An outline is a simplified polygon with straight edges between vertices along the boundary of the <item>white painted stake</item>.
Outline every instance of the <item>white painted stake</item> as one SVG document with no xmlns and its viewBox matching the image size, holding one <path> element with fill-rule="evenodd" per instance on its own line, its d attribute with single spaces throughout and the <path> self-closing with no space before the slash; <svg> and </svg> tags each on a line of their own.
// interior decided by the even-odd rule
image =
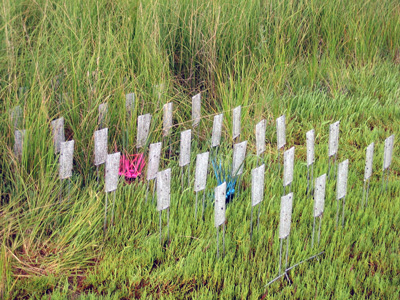
<svg viewBox="0 0 400 300">
<path fill-rule="evenodd" d="M 384 157 L 383 170 L 385 170 L 389 168 L 391 164 L 392 158 L 393 149 L 394 141 L 394 135 L 392 135 L 387 138 L 386 138 L 385 142 L 384 153 Z"/>
<path fill-rule="evenodd" d="M 252 170 L 252 184 L 251 197 L 252 203 L 251 212 L 250 233 L 250 239 L 252 239 L 253 225 L 252 227 L 253 211 L 254 206 L 255 206 L 263 201 L 264 193 L 264 182 L 265 166 L 264 164 Z M 259 227 L 260 205 L 259 206 L 259 207 L 257 219 L 257 227 Z"/>
<path fill-rule="evenodd" d="M 256 124 L 256 148 L 257 156 L 260 156 L 265 152 L 266 148 L 265 140 L 266 126 L 266 121 L 265 119 Z"/>
<path fill-rule="evenodd" d="M 95 156 L 94 163 L 97 167 L 98 166 L 105 163 L 107 158 L 108 150 L 108 128 L 103 128 L 105 129 L 98 130 L 94 132 L 94 152 Z"/>
<path fill-rule="evenodd" d="M 236 197 L 239 197 L 240 193 L 241 179 L 241 175 L 243 174 L 244 168 L 245 159 L 246 155 L 247 141 L 244 141 L 240 143 L 234 144 L 233 151 L 233 157 L 232 174 L 232 178 L 238 176 L 237 188 L 235 189 L 237 190 Z"/>
<path fill-rule="evenodd" d="M 161 142 L 157 143 L 150 144 L 149 155 L 149 161 L 147 171 L 147 181 L 152 180 L 156 178 L 158 173 L 160 160 L 162 144 Z"/>
<path fill-rule="evenodd" d="M 225 222 L 226 218 L 225 212 L 226 198 L 226 182 L 225 182 L 215 188 L 215 214 L 214 218 L 215 222 L 215 227 L 217 228 Z"/>
<path fill-rule="evenodd" d="M 295 147 L 293 147 L 288 150 L 284 152 L 284 170 L 283 181 L 284 193 L 285 195 L 285 190 L 287 185 L 289 185 L 289 194 L 291 191 L 291 185 L 293 181 L 294 165 L 294 161 Z"/>
<path fill-rule="evenodd" d="M 340 121 L 338 121 L 330 125 L 329 131 L 329 135 L 328 156 L 328 180 L 330 177 L 331 159 L 333 160 L 332 163 L 333 170 L 332 172 L 335 176 L 335 169 L 337 157 L 339 141 L 339 131 Z"/>
<path fill-rule="evenodd" d="M 74 144 L 74 140 L 73 140 L 61 143 L 60 149 L 59 166 L 60 189 L 59 196 L 59 202 L 61 203 L 63 187 L 64 185 L 64 180 L 69 178 L 72 176 L 73 162 Z M 71 181 L 69 179 L 68 186 L 69 186 L 68 191 L 68 197 L 69 199 Z"/>
<path fill-rule="evenodd" d="M 215 206 L 214 221 L 217 232 L 217 258 L 219 255 L 219 235 L 218 237 L 219 230 L 219 226 L 224 225 L 226 218 L 226 182 L 225 182 L 215 188 Z M 224 236 L 225 230 L 223 232 L 223 239 L 224 241 Z M 223 249 L 223 254 L 225 250 L 226 249 Z"/>
<path fill-rule="evenodd" d="M 286 264 L 285 271 L 287 268 L 288 260 L 289 242 L 290 228 L 291 224 L 291 220 L 293 201 L 293 193 L 290 193 L 286 195 L 281 197 L 280 221 L 279 235 L 280 241 L 280 247 L 279 270 L 279 274 L 281 274 L 282 256 L 282 243 L 283 239 L 286 239 L 286 247 L 287 245 L 286 254 Z"/>
<path fill-rule="evenodd" d="M 168 136 L 170 135 L 173 124 L 173 104 L 171 101 L 163 106 L 163 136 Z"/>
<path fill-rule="evenodd" d="M 183 172 L 184 166 L 188 165 L 187 171 L 188 179 L 188 186 L 190 183 L 190 165 L 191 145 L 191 130 L 188 130 L 181 132 L 180 150 L 179 165 L 181 168 L 182 190 L 184 186 L 184 176 Z"/>
<path fill-rule="evenodd" d="M 159 226 L 160 240 L 160 244 L 162 244 L 162 211 L 167 209 L 168 229 L 168 241 L 169 239 L 169 218 L 170 196 L 170 192 L 171 172 L 171 168 L 164 170 L 157 173 L 157 211 L 159 211 Z"/>
<path fill-rule="evenodd" d="M 119 174 L 118 174 L 120 162 L 120 151 L 112 154 L 107 155 L 106 161 L 105 176 L 105 190 L 106 194 L 105 205 L 105 210 L 103 230 L 104 235 L 106 231 L 107 217 L 108 193 L 113 192 L 114 200 L 113 199 L 112 212 L 111 223 L 113 223 L 115 203 L 115 192 L 117 188 L 118 184 L 118 178 Z"/>
<path fill-rule="evenodd" d="M 108 103 L 101 103 L 98 108 L 99 117 L 98 121 L 99 127 L 101 130 L 105 124 L 106 118 L 108 111 Z"/>
<path fill-rule="evenodd" d="M 373 161 L 374 147 L 374 143 L 372 143 L 367 147 L 366 152 L 365 170 L 364 175 L 364 181 L 368 180 L 372 175 L 373 169 Z"/>
<path fill-rule="evenodd" d="M 314 163 L 315 159 L 315 152 L 314 148 L 315 136 L 315 130 L 313 129 L 306 133 L 307 149 L 307 165 L 308 167 L 312 165 Z"/>
<path fill-rule="evenodd" d="M 348 171 L 348 163 L 349 163 L 348 159 L 338 164 L 340 165 L 338 167 L 337 190 L 337 215 L 336 222 L 338 226 L 339 216 L 339 202 L 342 198 L 343 200 L 343 205 L 342 226 L 344 226 L 344 221 L 345 203 L 345 199 L 347 192 Z"/>
<path fill-rule="evenodd" d="M 282 148 L 286 145 L 286 135 L 285 130 L 286 132 L 285 125 L 285 115 L 283 115 L 276 119 L 277 135 L 277 148 L 278 150 Z"/>
<path fill-rule="evenodd" d="M 142 148 L 145 146 L 147 141 L 150 129 L 151 119 L 152 118 L 151 114 L 147 114 L 143 115 L 140 115 L 138 118 L 137 137 L 137 146 L 136 144 L 137 149 Z"/>
<path fill-rule="evenodd" d="M 262 202 L 263 201 L 264 193 L 264 182 L 265 166 L 264 164 L 252 170 L 251 175 L 252 173 L 252 190 L 251 188 L 252 205 L 253 207 Z"/>
<path fill-rule="evenodd" d="M 309 195 L 310 185 L 310 181 L 312 186 L 313 178 L 313 166 L 315 159 L 315 150 L 314 146 L 315 140 L 315 133 L 314 128 L 306 133 L 307 149 L 307 186 L 306 195 Z M 311 168 L 311 180 L 310 177 L 310 166 Z"/>
<path fill-rule="evenodd" d="M 233 123 L 232 136 L 233 140 L 240 136 L 241 130 L 241 106 L 239 106 L 233 109 Z"/>
<path fill-rule="evenodd" d="M 214 116 L 213 126 L 212 133 L 212 147 L 216 147 L 220 145 L 221 136 L 223 119 L 223 114 L 219 114 L 219 115 Z"/>
<path fill-rule="evenodd" d="M 324 174 L 319 177 L 317 177 L 315 181 L 314 201 L 314 218 L 321 216 L 323 214 L 324 210 L 325 195 L 326 189 L 326 174 Z"/>
<path fill-rule="evenodd" d="M 191 131 L 190 129 L 182 132 L 181 133 L 180 149 L 179 166 L 181 167 L 185 166 L 189 164 L 190 164 L 191 143 Z"/>
<path fill-rule="evenodd" d="M 284 239 L 289 236 L 290 232 L 291 222 L 292 209 L 293 199 L 293 193 L 290 193 L 286 195 L 281 197 L 280 221 L 279 236 L 280 239 Z"/>
<path fill-rule="evenodd" d="M 243 141 L 243 142 L 235 144 L 234 143 L 233 152 L 233 161 L 232 172 L 232 176 L 238 176 L 242 174 L 244 170 L 244 163 L 246 155 L 247 141 Z"/>
<path fill-rule="evenodd" d="M 341 199 L 346 196 L 347 192 L 347 188 L 348 170 L 348 163 L 349 163 L 348 159 L 340 163 L 339 164 L 338 169 L 337 188 L 337 198 L 338 200 Z"/>
<path fill-rule="evenodd" d="M 156 179 L 159 168 L 159 166 L 161 154 L 162 143 L 160 142 L 158 143 L 150 144 L 149 156 L 149 160 L 147 170 L 147 174 L 146 195 L 145 202 L 147 202 L 148 197 L 149 185 L 149 181 L 153 179 L 153 193 L 152 204 L 154 201 L 156 183 Z"/>
<path fill-rule="evenodd" d="M 338 151 L 339 137 L 339 129 L 340 121 L 338 121 L 330 125 L 329 136 L 329 157 L 332 157 L 336 155 Z"/>
<path fill-rule="evenodd" d="M 23 149 L 24 139 L 26 131 L 25 129 L 23 130 L 18 130 L 15 130 L 14 135 L 14 153 L 17 158 L 20 163 L 22 159 Z"/>
<path fill-rule="evenodd" d="M 364 179 L 363 192 L 363 196 L 361 204 L 361 206 L 364 206 L 364 198 L 365 200 L 365 206 L 367 206 L 368 200 L 369 184 L 369 180 L 372 175 L 373 169 L 373 161 L 374 147 L 374 143 L 372 143 L 367 147 L 366 152 L 366 157 L 365 166 Z M 366 186 L 367 184 L 367 188 L 366 190 Z"/>
<path fill-rule="evenodd" d="M 199 192 L 206 189 L 207 177 L 208 168 L 209 160 L 209 152 L 204 152 L 206 153 L 199 154 L 197 155 L 196 160 L 195 180 L 194 185 L 194 190 L 196 194 L 195 213 L 195 218 L 197 218 L 198 200 L 198 192 Z M 205 192 L 203 192 L 203 201 L 204 203 Z"/>
<path fill-rule="evenodd" d="M 394 135 L 390 135 L 385 141 L 384 154 L 383 164 L 382 181 L 382 191 L 384 187 L 384 184 L 385 170 L 387 174 L 387 178 L 386 189 L 387 191 L 389 181 L 390 167 L 392 159 L 393 148 L 394 142 Z"/>
<path fill-rule="evenodd" d="M 157 211 L 161 211 L 169 208 L 170 206 L 170 190 L 171 172 L 171 168 L 164 170 L 157 173 Z"/>
<path fill-rule="evenodd" d="M 51 122 L 51 126 L 53 135 L 53 139 L 54 143 L 55 153 L 59 153 L 60 151 L 60 144 L 63 142 L 65 142 L 64 125 L 64 119 L 65 118 L 61 117 Z"/>
<path fill-rule="evenodd" d="M 126 101 L 125 105 L 126 109 L 126 111 L 129 117 L 131 116 L 133 111 L 134 111 L 135 95 L 134 93 L 129 93 L 125 95 Z"/>
<path fill-rule="evenodd" d="M 192 97 L 192 127 L 194 128 L 198 126 L 200 122 L 201 114 L 201 93 L 199 93 Z"/>
<path fill-rule="evenodd" d="M 196 160 L 195 183 L 194 181 L 194 191 L 197 192 L 204 190 L 206 187 L 207 177 L 207 173 L 209 157 L 209 152 L 204 152 L 206 153 L 199 154 L 197 155 Z"/>
<path fill-rule="evenodd" d="M 62 180 L 69 178 L 72 176 L 73 164 L 74 142 L 74 140 L 73 140 L 61 143 L 60 155 L 59 162 L 59 178 Z"/>
<path fill-rule="evenodd" d="M 115 152 L 117 153 L 109 154 L 107 155 L 105 173 L 105 192 L 107 193 L 112 192 L 116 190 L 118 185 L 118 180 L 119 174 L 118 174 L 120 163 L 120 152 Z"/>
</svg>

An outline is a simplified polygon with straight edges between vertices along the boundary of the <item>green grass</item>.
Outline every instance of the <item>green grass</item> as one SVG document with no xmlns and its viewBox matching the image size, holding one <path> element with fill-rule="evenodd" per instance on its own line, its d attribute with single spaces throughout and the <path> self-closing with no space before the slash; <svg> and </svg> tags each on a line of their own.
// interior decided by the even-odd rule
<svg viewBox="0 0 400 300">
<path fill-rule="evenodd" d="M 351 298 L 396 298 L 400 292 L 400 227 L 400 167 L 398 135 L 400 127 L 400 22 L 400 4 L 396 1 L 240 1 L 236 0 L 202 1 L 78 1 L 2 1 L 0 24 L 0 114 L 0 173 L 0 279 L 0 298 L 108 299 L 141 297 L 145 299 L 290 298 L 346 299 Z M 103 239 L 104 194 L 102 182 L 97 186 L 93 162 L 93 133 L 97 128 L 98 104 L 108 102 L 109 152 L 122 151 L 126 128 L 129 133 L 128 153 L 135 152 L 137 115 L 151 112 L 153 116 L 149 143 L 162 141 L 162 104 L 174 102 L 173 154 L 178 152 L 180 131 L 191 128 L 191 96 L 202 91 L 202 121 L 192 142 L 191 186 L 181 189 L 177 156 L 161 162 L 162 168 L 172 167 L 170 223 L 171 243 L 159 245 L 158 218 L 155 203 L 145 203 L 146 184 L 143 180 L 127 186 L 122 180 L 116 193 L 115 222 Z M 242 140 L 248 140 L 248 153 L 240 196 L 227 206 L 226 252 L 224 257 L 216 258 L 216 231 L 214 227 L 212 200 L 216 179 L 210 175 L 207 185 L 207 203 L 204 221 L 194 218 L 193 178 L 196 154 L 209 150 L 213 115 L 224 111 L 223 143 L 219 152 L 227 164 L 231 162 L 232 107 L 242 105 Z M 340 119 L 340 141 L 338 161 L 349 159 L 349 175 L 345 226 L 336 228 L 335 180 L 328 183 L 320 246 L 311 248 L 313 200 L 306 197 L 306 161 L 305 132 L 316 129 L 316 154 L 315 177 L 327 172 L 329 124 Z M 275 119 L 285 113 L 287 122 L 287 147 L 295 146 L 294 200 L 289 259 L 290 266 L 320 251 L 326 251 L 322 258 L 301 264 L 289 273 L 292 285 L 283 280 L 264 286 L 278 274 L 279 242 L 278 235 L 281 183 L 277 159 Z M 256 166 L 254 125 L 263 118 L 267 119 L 265 197 L 261 205 L 260 227 L 250 242 L 251 170 Z M 74 170 L 70 196 L 59 203 L 58 167 L 52 144 L 50 121 L 61 116 L 65 118 L 66 138 L 75 140 Z M 27 135 L 21 164 L 13 154 L 13 128 L 9 113 L 17 104 L 22 107 Z M 371 142 L 375 142 L 374 169 L 367 208 L 361 208 L 365 149 Z M 394 154 L 387 193 L 380 190 L 384 139 L 395 133 Z M 131 92 L 136 96 L 135 109 L 131 121 L 125 115 L 125 94 Z M 17 94 L 21 86 L 28 87 L 26 95 Z M 55 76 L 61 78 L 59 87 L 55 87 Z M 163 214 L 165 239 L 167 214 Z M 164 84 L 159 97 L 156 85 Z"/>
</svg>

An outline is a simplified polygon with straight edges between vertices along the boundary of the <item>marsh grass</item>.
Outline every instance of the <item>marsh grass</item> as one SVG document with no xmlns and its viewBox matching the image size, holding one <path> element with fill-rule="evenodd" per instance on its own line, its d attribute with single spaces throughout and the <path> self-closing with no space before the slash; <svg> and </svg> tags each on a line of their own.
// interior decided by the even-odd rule
<svg viewBox="0 0 400 300">
<path fill-rule="evenodd" d="M 399 145 L 395 142 L 388 192 L 381 192 L 381 174 L 384 139 L 394 133 L 396 142 L 400 126 L 399 95 L 400 7 L 397 1 L 251 1 L 228 0 L 212 1 L 54 1 L 50 0 L 32 1 L 2 1 L 0 65 L 1 151 L 0 264 L 0 298 L 109 298 L 198 298 L 202 299 L 231 298 L 396 298 L 400 292 L 399 225 Z M 137 115 L 152 112 L 152 129 L 148 143 L 162 141 L 162 104 L 174 102 L 174 127 L 172 131 L 172 158 L 161 161 L 162 168 L 172 167 L 170 223 L 171 240 L 159 246 L 158 215 L 154 202 L 145 202 L 146 185 L 143 179 L 127 185 L 122 180 L 116 193 L 115 224 L 109 226 L 104 238 L 102 229 L 105 197 L 102 180 L 97 186 L 93 158 L 93 133 L 97 128 L 98 104 L 108 102 L 109 152 L 120 151 L 124 143 L 124 132 L 129 129 L 128 153 L 135 152 Z M 224 257 L 216 258 L 216 231 L 214 227 L 212 199 L 216 181 L 214 176 L 208 176 L 205 221 L 194 217 L 193 179 L 196 154 L 207 151 L 210 143 L 213 115 L 224 111 L 223 134 L 219 154 L 228 164 L 232 154 L 232 108 L 242 104 L 242 140 L 248 140 L 248 153 L 240 195 L 227 205 L 226 252 Z M 316 154 L 315 177 L 327 172 L 328 125 L 340 119 L 339 161 L 350 160 L 345 227 L 336 228 L 335 180 L 328 183 L 320 246 L 311 247 L 313 200 L 306 197 L 306 163 L 305 132 L 316 129 Z M 290 266 L 320 251 L 326 251 L 322 258 L 301 265 L 289 273 L 291 284 L 281 280 L 266 288 L 265 284 L 277 275 L 279 252 L 278 227 L 282 187 L 277 160 L 275 119 L 284 113 L 287 120 L 287 147 L 296 146 L 294 189 L 294 202 L 289 258 Z M 261 205 L 260 227 L 250 240 L 250 173 L 256 165 L 254 126 L 263 118 L 267 119 L 265 197 Z M 75 140 L 74 170 L 70 195 L 59 202 L 58 160 L 52 146 L 50 121 L 61 116 L 65 118 L 66 138 Z M 191 128 L 191 96 L 202 91 L 202 118 L 192 145 L 190 186 L 181 187 L 177 160 L 180 131 Z M 24 126 L 27 130 L 22 161 L 18 162 L 12 152 L 14 134 L 9 112 L 18 104 L 23 108 Z M 361 208 L 365 147 L 376 142 L 368 208 Z M 131 120 L 125 114 L 125 93 L 135 92 L 136 101 Z M 25 94 L 18 92 L 20 87 L 27 87 Z M 162 151 L 169 150 L 165 140 Z"/>
</svg>

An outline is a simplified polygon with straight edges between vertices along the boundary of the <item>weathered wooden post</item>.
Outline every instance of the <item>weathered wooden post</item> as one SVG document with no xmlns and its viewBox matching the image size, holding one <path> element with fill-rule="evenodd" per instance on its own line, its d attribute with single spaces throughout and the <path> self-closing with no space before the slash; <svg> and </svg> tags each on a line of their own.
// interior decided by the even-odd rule
<svg viewBox="0 0 400 300">
<path fill-rule="evenodd" d="M 257 162 L 257 166 L 259 165 L 259 161 L 264 152 L 265 152 L 266 148 L 265 142 L 266 124 L 266 120 L 264 119 L 257 123 L 256 125 L 256 129 L 255 127 L 256 133 L 256 142 Z"/>
<path fill-rule="evenodd" d="M 311 246 L 312 248 L 314 243 L 315 221 L 316 217 L 320 218 L 319 226 L 318 239 L 318 246 L 320 241 L 320 236 L 322 217 L 324 210 L 325 195 L 326 187 L 326 174 L 324 174 L 319 177 L 317 177 L 315 182 L 314 197 L 314 210 L 313 221 L 312 242 Z"/>
<path fill-rule="evenodd" d="M 219 228 L 222 224 L 223 226 L 223 255 L 225 251 L 225 244 L 224 240 L 225 232 L 226 210 L 226 182 L 225 182 L 215 188 L 215 208 L 214 221 L 217 233 L 217 259 L 219 256 Z"/>
<path fill-rule="evenodd" d="M 108 154 L 106 159 L 105 178 L 105 191 L 106 195 L 105 202 L 105 211 L 103 231 L 105 236 L 106 229 L 107 219 L 108 193 L 113 193 L 113 200 L 112 211 L 111 224 L 113 224 L 114 214 L 115 202 L 116 196 L 115 192 L 117 188 L 118 184 L 118 180 L 119 174 L 118 174 L 120 162 L 120 151 L 112 154 Z"/>
<path fill-rule="evenodd" d="M 342 228 L 344 226 L 345 208 L 345 199 L 347 192 L 348 170 L 348 166 L 349 162 L 348 159 L 338 164 L 340 165 L 338 166 L 337 189 L 337 214 L 336 223 L 338 227 L 339 215 L 339 202 L 342 198 L 343 200 Z"/>
<path fill-rule="evenodd" d="M 332 163 L 333 172 L 335 175 L 335 170 L 337 159 L 338 148 L 339 140 L 339 129 L 340 121 L 338 121 L 330 125 L 329 134 L 329 139 L 328 160 L 328 174 L 327 172 L 328 179 L 330 179 L 330 175 L 331 159 L 333 160 Z"/>
<path fill-rule="evenodd" d="M 252 203 L 251 212 L 250 233 L 250 239 L 252 239 L 253 227 L 252 225 L 253 221 L 253 208 L 257 205 L 258 205 L 257 226 L 257 230 L 259 227 L 260 210 L 261 204 L 259 204 L 263 201 L 264 195 L 264 182 L 265 166 L 264 164 L 252 170 L 252 184 L 251 197 Z"/>
<path fill-rule="evenodd" d="M 374 143 L 371 143 L 366 149 L 366 157 L 365 164 L 364 177 L 363 196 L 361 206 L 364 206 L 364 198 L 365 200 L 365 206 L 367 206 L 368 200 L 369 187 L 370 181 L 370 177 L 372 176 L 373 168 L 373 161 L 374 147 Z M 366 183 L 367 185 L 367 190 L 366 187 Z"/>
<path fill-rule="evenodd" d="M 191 145 L 191 129 L 181 132 L 180 150 L 179 165 L 181 168 L 182 190 L 184 186 L 184 167 L 188 165 L 188 186 L 190 182 L 190 165 Z"/>
<path fill-rule="evenodd" d="M 384 154 L 383 164 L 382 181 L 382 192 L 384 188 L 384 181 L 385 173 L 387 173 L 387 177 L 386 190 L 388 189 L 389 178 L 391 161 L 392 161 L 392 157 L 394 141 L 394 135 L 392 135 L 385 139 Z"/>
<path fill-rule="evenodd" d="M 94 163 L 96 167 L 96 173 L 97 183 L 99 183 L 99 166 L 105 163 L 106 163 L 107 156 L 108 152 L 108 128 L 103 128 L 105 129 L 98 130 L 94 132 Z"/>
<path fill-rule="evenodd" d="M 160 244 L 162 244 L 162 211 L 167 209 L 167 216 L 168 238 L 169 242 L 169 218 L 170 196 L 170 190 L 171 172 L 171 168 L 164 170 L 157 173 L 157 211 L 159 211 L 159 226 L 160 240 Z"/>
<path fill-rule="evenodd" d="M 315 159 L 315 150 L 314 146 L 315 138 L 315 133 L 314 128 L 306 133 L 307 149 L 307 186 L 306 195 L 312 194 L 312 190 L 310 194 L 309 192 L 310 188 L 310 182 L 312 188 L 313 178 L 313 167 Z M 311 170 L 311 176 L 310 175 L 310 168 Z M 311 178 L 311 180 L 310 181 L 310 176 Z"/>
<path fill-rule="evenodd" d="M 234 143 L 240 141 L 241 127 L 241 106 L 237 106 L 239 107 L 234 108 L 232 112 L 233 112 L 232 137 Z"/>
<path fill-rule="evenodd" d="M 202 199 L 203 214 L 204 216 L 205 197 L 206 193 L 205 188 L 206 190 L 207 176 L 207 171 L 209 163 L 209 152 L 205 152 L 197 155 L 196 160 L 196 168 L 195 175 L 194 190 L 196 194 L 195 214 L 195 218 L 197 219 L 198 197 L 198 192 L 203 191 L 203 201 Z"/>
<path fill-rule="evenodd" d="M 294 161 L 295 147 L 293 147 L 288 150 L 284 152 L 284 164 L 283 185 L 283 195 L 287 194 L 286 193 L 286 187 L 289 186 L 289 194 L 291 191 L 291 186 L 293 181 L 294 165 Z"/>
</svg>

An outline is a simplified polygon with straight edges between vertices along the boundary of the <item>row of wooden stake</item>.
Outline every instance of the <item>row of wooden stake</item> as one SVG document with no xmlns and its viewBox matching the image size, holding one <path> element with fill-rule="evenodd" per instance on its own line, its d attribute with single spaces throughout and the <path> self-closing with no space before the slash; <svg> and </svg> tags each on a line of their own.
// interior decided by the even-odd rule
<svg viewBox="0 0 400 300">
<path fill-rule="evenodd" d="M 119 152 L 108 154 L 108 128 L 103 128 L 107 111 L 107 103 L 99 105 L 99 130 L 94 131 L 94 161 L 97 171 L 97 179 L 99 166 L 105 163 L 105 189 L 106 195 L 104 225 L 104 233 L 106 229 L 108 193 L 113 193 L 113 199 L 111 224 L 114 220 L 115 194 L 118 185 L 119 169 L 121 156 Z M 294 194 L 291 190 L 293 178 L 295 146 L 283 152 L 283 194 L 281 198 L 280 225 L 279 231 L 280 247 L 279 275 L 282 276 L 281 268 L 282 262 L 282 244 L 286 239 L 286 260 L 285 273 L 287 271 L 290 228 Z M 150 144 L 146 178 L 147 182 L 146 197 L 147 202 L 148 185 L 150 181 L 154 181 L 153 186 L 157 186 L 157 207 L 160 217 L 160 242 L 162 242 L 161 211 L 167 210 L 168 225 L 171 189 L 171 168 L 159 171 L 162 142 Z M 319 244 L 321 224 L 324 207 L 326 184 L 327 179 L 336 175 L 335 169 L 337 162 L 339 139 L 339 120 L 329 126 L 328 173 L 315 178 L 312 248 L 314 244 L 315 220 L 319 216 L 318 244 Z M 55 152 L 60 154 L 59 159 L 59 176 L 61 183 L 72 176 L 74 145 L 74 141 L 65 141 L 64 128 L 64 117 L 51 121 Z M 203 216 L 208 169 L 210 158 L 210 151 L 196 155 L 196 163 L 194 189 L 196 196 L 196 203 L 195 216 L 197 216 L 198 192 L 203 191 Z M 223 225 L 223 242 L 225 233 L 227 185 L 227 181 L 215 187 L 215 212 L 214 221 L 217 232 L 217 255 L 219 255 L 219 227 Z M 253 209 L 263 201 L 264 195 L 264 183 L 265 165 L 263 164 L 252 170 L 251 198 L 252 204 L 251 212 L 250 237 L 253 231 Z M 336 223 L 339 224 L 339 204 L 342 200 L 342 225 L 344 225 L 345 207 L 349 161 L 345 160 L 338 164 L 336 193 L 337 203 L 337 216 Z M 192 132 L 190 129 L 181 132 L 179 163 L 181 170 L 182 186 L 183 180 L 184 167 L 189 167 L 188 178 L 189 183 Z M 315 161 L 314 141 L 316 132 L 312 129 L 306 133 L 307 151 L 307 187 L 306 194 L 311 195 L 314 178 L 313 166 Z M 23 143 L 25 132 L 19 125 L 22 113 L 21 109 L 18 105 L 11 114 L 15 132 L 14 152 L 18 159 L 22 159 Z M 233 149 L 232 176 L 241 176 L 244 170 L 244 162 L 246 157 L 247 141 L 235 143 Z M 374 142 L 367 147 L 366 152 L 362 205 L 367 204 L 370 178 L 373 171 Z M 152 118 L 150 114 L 138 116 L 137 135 L 137 150 L 146 147 Z M 385 141 L 382 180 L 383 185 L 388 180 L 393 151 L 394 135 L 390 135 Z M 255 125 L 256 153 L 260 159 L 266 149 L 265 142 L 266 120 L 262 120 Z M 286 147 L 286 136 L 285 115 L 276 119 L 278 159 L 281 151 Z M 220 146 L 223 114 L 219 114 L 214 116 L 211 142 L 211 150 Z M 169 136 L 173 126 L 172 119 L 173 103 L 166 103 L 163 110 L 163 136 Z M 199 125 L 201 117 L 201 97 L 200 93 L 192 98 L 192 124 L 193 128 Z M 233 109 L 233 127 L 232 136 L 235 142 L 240 136 L 241 105 Z M 131 116 L 134 106 L 134 94 L 126 94 L 126 113 Z M 257 227 L 259 223 L 259 212 L 258 210 Z M 239 193 L 240 181 L 237 189 Z"/>
</svg>

